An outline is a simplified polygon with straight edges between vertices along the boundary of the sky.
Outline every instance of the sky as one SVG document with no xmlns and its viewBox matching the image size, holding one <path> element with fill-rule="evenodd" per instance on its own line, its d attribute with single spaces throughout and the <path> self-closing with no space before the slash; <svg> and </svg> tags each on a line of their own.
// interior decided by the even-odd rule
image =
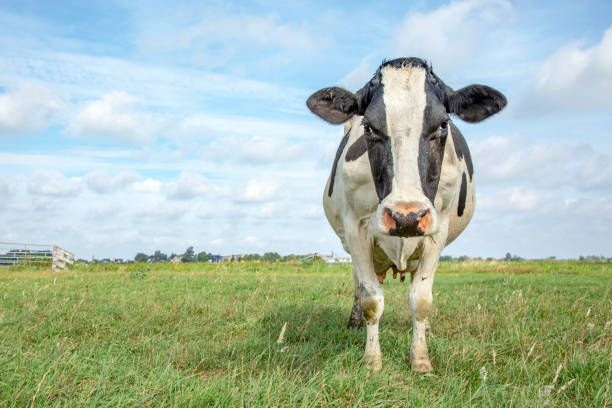
<svg viewBox="0 0 612 408">
<path fill-rule="evenodd" d="M 263 253 L 345 253 L 322 212 L 322 194 L 343 129 L 312 116 L 304 104 L 309 95 L 322 87 L 342 86 L 354 92 L 367 82 L 383 59 L 413 56 L 427 59 L 441 78 L 455 90 L 471 84 L 485 84 L 500 90 L 508 99 L 507 109 L 477 125 L 454 120 L 468 141 L 474 162 L 477 197 L 476 211 L 469 227 L 442 254 L 502 257 L 508 252 L 530 258 L 612 254 L 612 1 L 511 1 L 507 0 L 282 2 L 262 1 L 219 2 L 93 1 L 2 1 L 0 9 L 0 241 L 55 244 L 71 251 L 79 258 L 133 258 L 137 252 L 183 253 L 187 247 L 218 254 Z"/>
</svg>

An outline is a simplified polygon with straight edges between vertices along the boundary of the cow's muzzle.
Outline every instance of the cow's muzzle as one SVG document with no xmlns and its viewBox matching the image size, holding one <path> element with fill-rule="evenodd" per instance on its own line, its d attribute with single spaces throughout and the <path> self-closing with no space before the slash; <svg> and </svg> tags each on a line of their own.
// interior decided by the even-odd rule
<svg viewBox="0 0 612 408">
<path fill-rule="evenodd" d="M 419 203 L 411 202 L 407 203 L 403 202 L 398 202 L 391 206 L 382 208 L 379 225 L 383 233 L 393 236 L 408 237 L 413 237 L 427 235 L 431 234 L 434 223 L 434 218 L 430 209 Z"/>
</svg>

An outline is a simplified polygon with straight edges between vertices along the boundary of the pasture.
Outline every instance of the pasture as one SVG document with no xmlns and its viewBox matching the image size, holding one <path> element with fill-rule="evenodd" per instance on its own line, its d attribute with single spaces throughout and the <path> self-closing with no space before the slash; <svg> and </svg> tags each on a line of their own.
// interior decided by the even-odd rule
<svg viewBox="0 0 612 408">
<path fill-rule="evenodd" d="M 56 273 L 46 270 L 0 269 L 0 407 L 54 406 L 146 406 L 345 407 L 467 407 L 471 406 L 536 407 L 611 407 L 612 273 L 611 264 L 555 261 L 515 263 L 441 263 L 436 276 L 429 348 L 435 373 L 423 376 L 413 374 L 405 359 L 410 347 L 411 319 L 407 304 L 408 284 L 388 277 L 384 284 L 385 310 L 381 323 L 382 371 L 371 376 L 361 364 L 366 329 L 350 331 L 345 328 L 353 298 L 353 279 L 348 265 L 270 263 L 118 265 L 75 266 L 71 271 Z M 276 343 L 285 322 L 284 343 Z"/>
</svg>

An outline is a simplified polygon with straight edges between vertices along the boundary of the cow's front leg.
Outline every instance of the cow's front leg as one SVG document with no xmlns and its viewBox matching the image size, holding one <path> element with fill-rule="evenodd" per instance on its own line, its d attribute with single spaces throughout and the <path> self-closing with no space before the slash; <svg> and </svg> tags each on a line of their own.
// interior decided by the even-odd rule
<svg viewBox="0 0 612 408">
<path fill-rule="evenodd" d="M 381 286 L 376 277 L 372 272 L 373 277 L 365 277 L 360 282 L 360 286 L 361 306 L 364 320 L 366 321 L 366 344 L 364 356 L 364 361 L 372 371 L 379 371 L 382 367 L 382 356 L 379 341 L 379 322 L 384 309 L 384 298 Z"/>
<path fill-rule="evenodd" d="M 432 290 L 434 277 L 440 254 L 442 248 L 432 240 L 426 240 L 420 262 L 411 282 L 409 302 L 413 320 L 413 330 L 411 347 L 410 352 L 410 358 L 412 370 L 419 373 L 427 373 L 432 371 L 432 366 L 428 354 L 426 339 L 426 332 L 430 330 L 429 322 L 427 318 L 428 314 L 431 309 L 433 300 Z"/>
<path fill-rule="evenodd" d="M 354 272 L 358 286 L 358 294 L 363 318 L 366 323 L 366 343 L 364 355 L 364 362 L 373 371 L 379 371 L 382 367 L 382 357 L 379 342 L 379 321 L 384 309 L 384 300 L 382 287 L 374 270 L 371 242 L 368 238 L 364 225 L 355 218 L 345 224 L 346 235 L 351 251 L 354 268 Z"/>
<path fill-rule="evenodd" d="M 347 327 L 350 329 L 357 329 L 363 327 L 363 319 L 360 294 L 359 281 L 357 275 L 355 267 L 353 270 L 354 284 L 354 300 L 353 305 L 349 319 Z"/>
</svg>

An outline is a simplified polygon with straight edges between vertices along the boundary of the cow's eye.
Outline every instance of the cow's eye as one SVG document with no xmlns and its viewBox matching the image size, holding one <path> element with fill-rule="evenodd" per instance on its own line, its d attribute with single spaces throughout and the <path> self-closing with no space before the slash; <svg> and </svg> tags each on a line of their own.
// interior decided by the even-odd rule
<svg viewBox="0 0 612 408">
<path fill-rule="evenodd" d="M 365 123 L 363 124 L 365 132 L 369 134 L 373 133 L 372 129 L 369 124 Z"/>
<path fill-rule="evenodd" d="M 444 130 L 446 129 L 448 125 L 448 121 L 444 120 L 446 121 L 444 121 L 439 125 L 439 129 Z"/>
</svg>

